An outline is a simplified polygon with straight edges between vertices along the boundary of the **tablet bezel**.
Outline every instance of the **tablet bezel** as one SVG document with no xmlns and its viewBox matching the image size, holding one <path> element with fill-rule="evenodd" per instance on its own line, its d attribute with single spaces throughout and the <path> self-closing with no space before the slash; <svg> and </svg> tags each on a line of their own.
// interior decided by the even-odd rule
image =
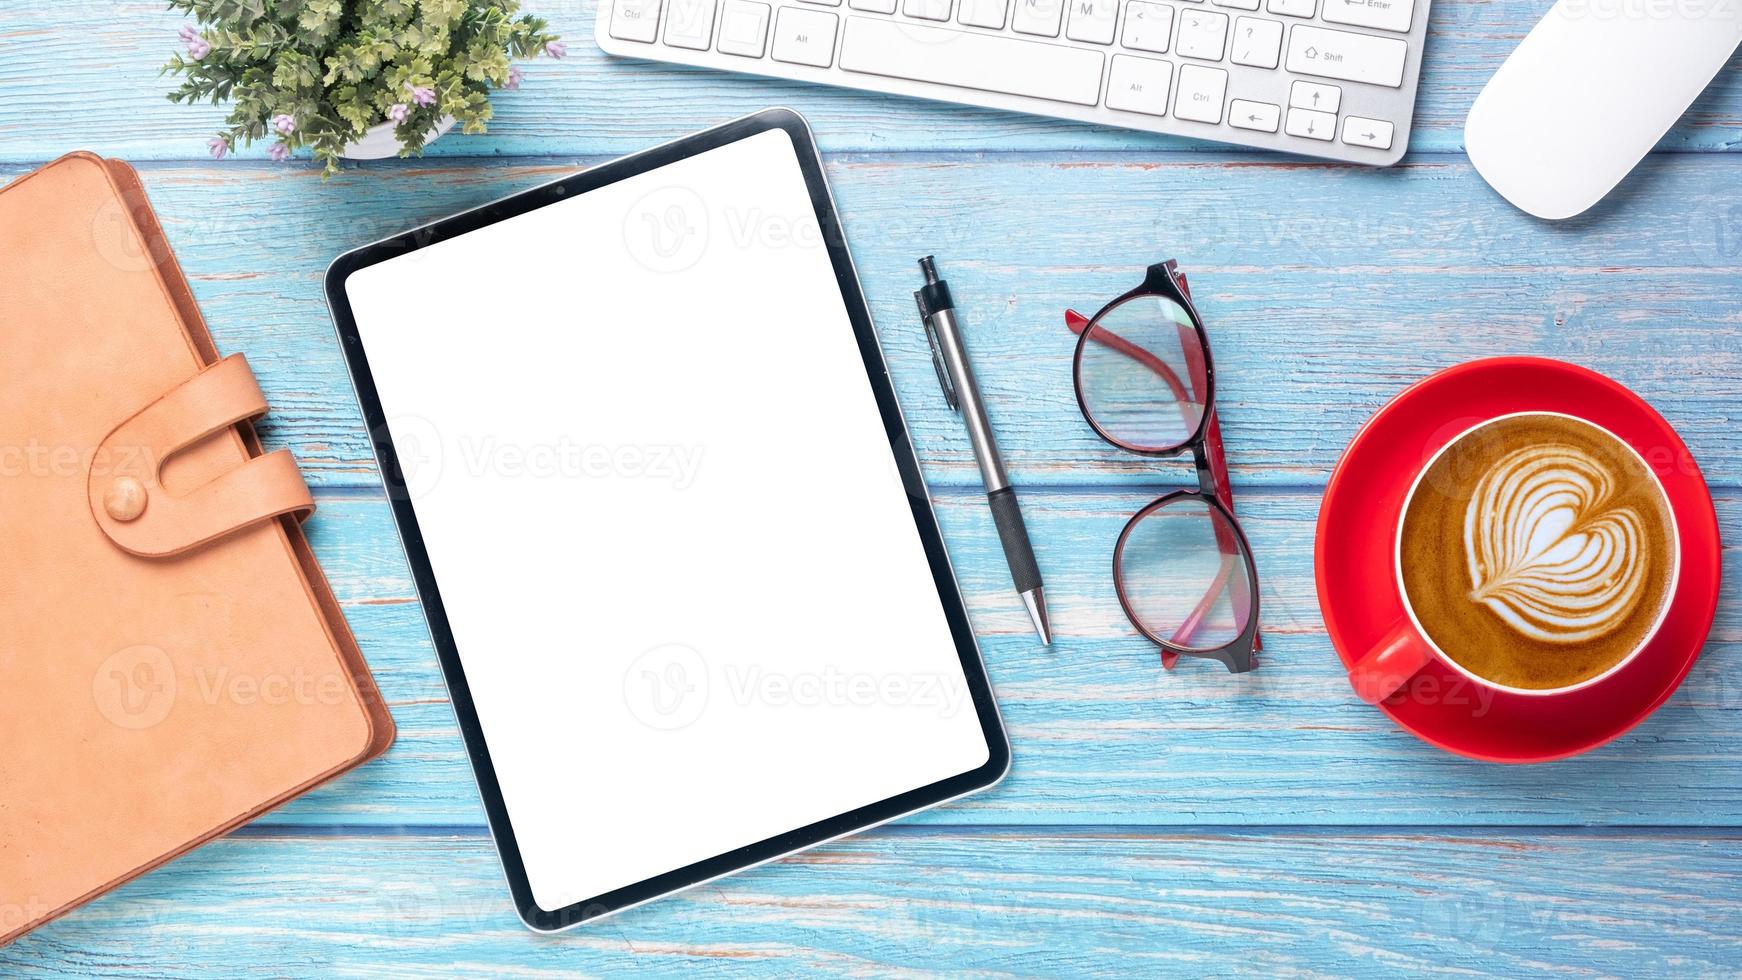
<svg viewBox="0 0 1742 980">
<path fill-rule="evenodd" d="M 522 920 L 535 931 L 558 931 L 908 815 L 996 784 L 1009 769 L 1010 748 L 990 684 L 855 269 L 808 124 L 793 110 L 777 107 L 528 190 L 341 255 L 327 271 L 325 286 L 328 304 L 378 462 L 382 478 L 512 895 Z M 975 769 L 557 909 L 545 909 L 536 903 L 479 720 L 345 289 L 347 278 L 358 270 L 775 128 L 784 131 L 792 140 L 866 370 L 949 626 L 988 750 L 987 762 Z"/>
</svg>

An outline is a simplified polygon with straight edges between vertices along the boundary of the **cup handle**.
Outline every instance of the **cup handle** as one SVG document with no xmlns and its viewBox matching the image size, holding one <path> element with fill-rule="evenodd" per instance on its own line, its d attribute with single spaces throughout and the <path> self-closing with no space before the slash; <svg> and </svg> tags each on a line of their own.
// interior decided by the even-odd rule
<svg viewBox="0 0 1742 980">
<path fill-rule="evenodd" d="M 1407 619 L 1400 621 L 1349 668 L 1349 679 L 1358 696 L 1366 703 L 1377 704 L 1396 692 L 1434 658 L 1434 652 Z"/>
</svg>

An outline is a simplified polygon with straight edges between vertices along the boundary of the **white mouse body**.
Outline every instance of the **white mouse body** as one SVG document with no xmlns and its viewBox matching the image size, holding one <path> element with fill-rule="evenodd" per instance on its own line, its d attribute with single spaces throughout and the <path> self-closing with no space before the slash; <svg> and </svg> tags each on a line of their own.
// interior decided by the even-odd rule
<svg viewBox="0 0 1742 980">
<path fill-rule="evenodd" d="M 1656 144 L 1742 44 L 1742 3 L 1735 0 L 1559 0 L 1488 83 L 1473 105 L 1466 122 L 1465 143 L 1470 160 L 1489 184 L 1520 209 L 1541 218 L 1562 219 L 1582 213 L 1606 195 Z"/>
</svg>

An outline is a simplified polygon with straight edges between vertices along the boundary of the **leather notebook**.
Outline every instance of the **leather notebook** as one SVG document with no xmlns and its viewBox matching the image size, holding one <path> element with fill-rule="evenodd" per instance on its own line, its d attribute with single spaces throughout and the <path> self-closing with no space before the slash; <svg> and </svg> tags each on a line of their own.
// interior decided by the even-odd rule
<svg viewBox="0 0 1742 980">
<path fill-rule="evenodd" d="M 5 942 L 387 750 L 395 729 L 349 628 L 299 526 L 314 503 L 289 451 L 263 452 L 249 420 L 267 411 L 262 392 L 242 355 L 220 357 L 132 168 L 80 152 L 0 188 L 0 558 L 0 944 Z"/>
</svg>

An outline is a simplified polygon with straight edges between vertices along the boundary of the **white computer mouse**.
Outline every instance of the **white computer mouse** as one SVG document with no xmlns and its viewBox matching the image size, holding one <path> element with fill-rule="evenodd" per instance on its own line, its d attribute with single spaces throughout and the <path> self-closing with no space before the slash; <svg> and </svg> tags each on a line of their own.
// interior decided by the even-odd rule
<svg viewBox="0 0 1742 980">
<path fill-rule="evenodd" d="M 1466 122 L 1465 143 L 1471 162 L 1491 186 L 1521 210 L 1545 219 L 1564 219 L 1584 212 L 1607 194 L 1655 145 L 1742 44 L 1742 3 L 1737 0 L 1559 0 L 1493 77 L 1474 102 Z"/>
</svg>

